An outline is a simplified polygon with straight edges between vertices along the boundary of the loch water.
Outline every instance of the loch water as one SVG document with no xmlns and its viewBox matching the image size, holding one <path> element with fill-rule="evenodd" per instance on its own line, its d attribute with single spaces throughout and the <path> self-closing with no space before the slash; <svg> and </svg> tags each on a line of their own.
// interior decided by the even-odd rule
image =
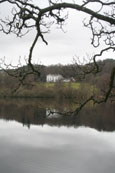
<svg viewBox="0 0 115 173">
<path fill-rule="evenodd" d="M 97 107 L 84 110 L 80 112 L 79 116 L 74 117 L 66 117 L 58 114 L 50 115 L 48 114 L 49 108 L 55 110 L 69 109 L 73 106 L 69 103 L 65 104 L 57 103 L 53 101 L 23 100 L 16 100 L 12 101 L 8 100 L 9 101 L 0 101 L 0 173 L 77 173 L 115 173 L 115 108 L 114 104 L 100 105 Z"/>
</svg>

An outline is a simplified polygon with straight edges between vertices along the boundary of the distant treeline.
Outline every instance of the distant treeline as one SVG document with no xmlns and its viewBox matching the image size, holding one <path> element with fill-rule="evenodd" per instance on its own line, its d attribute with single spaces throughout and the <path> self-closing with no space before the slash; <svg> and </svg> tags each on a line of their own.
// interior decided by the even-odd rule
<svg viewBox="0 0 115 173">
<path fill-rule="evenodd" d="M 17 91 L 17 94 L 19 96 L 21 92 L 21 96 L 26 96 L 31 97 L 29 96 L 42 97 L 54 97 L 52 98 L 59 96 L 61 93 L 61 97 L 67 98 L 71 98 L 76 97 L 81 98 L 81 96 L 78 97 L 79 93 L 83 93 L 83 97 L 87 95 L 90 96 L 93 85 L 95 91 L 96 91 L 96 95 L 101 95 L 99 91 L 106 91 L 107 87 L 109 84 L 109 79 L 111 71 L 112 68 L 115 67 L 115 60 L 111 59 L 105 59 L 107 60 L 99 61 L 97 63 L 99 67 L 100 71 L 101 72 L 94 74 L 92 73 L 85 76 L 87 77 L 83 78 L 82 77 L 83 71 L 85 70 L 89 70 L 93 67 L 93 63 L 83 65 L 79 65 L 76 63 L 66 65 L 62 65 L 60 64 L 47 66 L 41 65 L 35 65 L 34 68 L 40 72 L 40 76 L 38 76 L 34 73 L 26 76 L 24 82 L 25 85 L 21 88 L 19 95 Z M 11 93 L 13 89 L 17 88 L 17 87 L 19 83 L 19 78 L 17 78 L 12 75 L 16 74 L 15 76 L 17 75 L 17 71 L 19 72 L 20 76 L 27 72 L 28 72 L 28 66 L 24 66 L 17 69 L 8 69 L 6 73 L 2 69 L 0 72 L 0 96 L 9 95 L 9 93 Z M 74 78 L 74 82 L 76 82 L 81 85 L 80 86 L 81 90 L 76 92 L 77 87 L 72 88 L 73 84 L 67 86 L 64 84 L 58 84 L 54 86 L 54 89 L 50 87 L 47 86 L 49 85 L 43 85 L 44 82 L 46 82 L 46 76 L 49 74 L 58 74 L 62 75 L 64 79 Z M 8 73 L 13 74 L 9 76 Z M 81 89 L 81 86 L 85 86 L 83 87 Z M 88 85 L 85 84 L 88 83 Z"/>
<path fill-rule="evenodd" d="M 92 67 L 93 64 L 91 63 L 84 65 L 79 65 L 76 63 L 72 63 L 74 64 L 63 65 L 59 64 L 55 65 L 51 65 L 47 66 L 43 65 L 34 65 L 35 70 L 36 69 L 40 72 L 40 76 L 38 78 L 37 76 L 33 79 L 38 80 L 44 82 L 46 81 L 46 76 L 49 74 L 59 74 L 63 76 L 65 78 L 69 78 L 73 77 L 76 81 L 80 80 L 80 76 L 82 69 L 84 70 Z M 86 80 L 90 81 L 91 79 L 91 82 L 94 77 L 96 82 L 96 79 L 98 79 L 98 77 L 104 78 L 108 76 L 109 75 L 110 75 L 111 70 L 114 66 L 115 68 L 115 60 L 111 59 L 105 59 L 107 60 L 99 61 L 97 62 L 98 66 L 99 64 L 100 72 L 98 73 L 93 77 L 93 75 L 92 74 L 88 75 L 91 76 L 88 78 L 87 76 Z M 28 67 L 29 66 L 23 66 L 18 69 L 18 71 L 22 71 L 22 73 L 24 73 Z M 0 81 L 8 75 L 3 74 L 6 73 L 1 70 L 0 77 Z M 13 70 L 8 70 L 11 71 L 13 72 Z"/>
<path fill-rule="evenodd" d="M 44 65 L 38 66 L 36 64 L 37 69 L 39 70 L 41 74 L 40 79 L 45 82 L 46 80 L 46 75 L 51 74 L 59 74 L 61 75 L 65 78 L 69 78 L 73 77 L 75 80 L 80 82 L 81 80 L 81 76 L 80 76 L 82 72 L 81 73 L 82 69 L 86 69 L 92 67 L 92 63 L 84 65 L 79 65 L 76 63 L 72 63 L 74 64 L 62 65 L 61 64 L 46 66 L 42 66 Z M 97 82 L 98 78 L 108 78 L 111 72 L 111 70 L 114 66 L 115 68 L 115 60 L 111 59 L 105 59 L 107 60 L 99 61 L 97 63 L 99 66 L 100 70 L 101 71 L 94 76 L 93 74 L 87 75 L 89 76 L 85 79 L 92 82 L 93 79 L 93 82 Z"/>
</svg>

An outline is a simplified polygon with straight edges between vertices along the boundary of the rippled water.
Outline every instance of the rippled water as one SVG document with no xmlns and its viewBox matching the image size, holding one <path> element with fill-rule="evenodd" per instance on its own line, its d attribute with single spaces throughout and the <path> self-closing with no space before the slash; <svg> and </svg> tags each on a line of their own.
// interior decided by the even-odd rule
<svg viewBox="0 0 115 173">
<path fill-rule="evenodd" d="M 44 115 L 45 110 L 40 108 L 39 112 L 34 106 L 35 113 L 32 111 L 30 115 L 30 109 L 25 109 L 14 107 L 12 107 L 10 111 L 7 104 L 7 109 L 4 107 L 0 108 L 0 173 L 115 173 L 115 135 L 114 124 L 114 117 L 112 114 L 112 119 L 108 123 L 104 123 L 102 116 L 101 119 L 96 118 L 94 124 L 94 119 L 90 118 L 85 121 L 83 117 L 76 122 L 70 121 L 70 119 L 65 119 L 61 117 L 54 119 L 49 118 L 47 119 Z M 104 130 L 100 130 L 102 124 Z M 24 111 L 18 112 L 20 111 L 14 112 L 17 110 L 22 110 Z M 29 112 L 26 111 L 26 114 L 24 110 L 28 110 Z M 84 121 L 86 124 L 82 125 Z M 90 123 L 93 126 L 89 126 Z M 96 129 L 94 127 L 100 127 Z"/>
</svg>

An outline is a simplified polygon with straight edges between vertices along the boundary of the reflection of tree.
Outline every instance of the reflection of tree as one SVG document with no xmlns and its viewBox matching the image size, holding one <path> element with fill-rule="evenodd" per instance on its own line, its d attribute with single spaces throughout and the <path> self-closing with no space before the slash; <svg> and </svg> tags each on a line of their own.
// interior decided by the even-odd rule
<svg viewBox="0 0 115 173">
<path fill-rule="evenodd" d="M 22 104 L 8 103 L 4 103 L 0 102 L 0 117 L 1 119 L 10 120 L 15 120 L 22 123 L 24 125 L 22 126 L 27 126 L 29 129 L 31 125 L 42 125 L 47 124 L 51 126 L 58 126 L 58 127 L 62 126 L 66 126 L 70 127 L 72 126 L 76 127 L 81 126 L 87 126 L 98 129 L 99 130 L 105 130 L 110 131 L 115 130 L 115 114 L 114 116 L 115 110 L 115 105 L 113 104 L 106 104 L 100 105 L 93 107 L 88 107 L 80 112 L 78 116 L 67 116 L 63 115 L 55 116 L 47 116 L 46 114 L 46 110 L 45 106 L 43 107 L 37 106 L 39 105 L 31 102 L 30 102 L 27 104 L 26 102 Z M 52 107 L 54 109 L 55 107 L 56 106 Z M 48 106 L 47 104 L 46 107 Z"/>
</svg>

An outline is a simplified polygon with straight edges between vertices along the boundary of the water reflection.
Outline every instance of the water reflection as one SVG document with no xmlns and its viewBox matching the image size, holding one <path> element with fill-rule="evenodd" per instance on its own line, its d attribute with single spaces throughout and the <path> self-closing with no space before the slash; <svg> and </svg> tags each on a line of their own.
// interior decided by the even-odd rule
<svg viewBox="0 0 115 173">
<path fill-rule="evenodd" d="M 99 105 L 96 107 L 88 107 L 81 112 L 78 116 L 73 118 L 68 116 L 60 116 L 56 114 L 52 116 L 48 116 L 48 108 L 61 111 L 64 109 L 70 110 L 76 108 L 70 103 L 59 103 L 52 101 L 27 100 L 26 101 L 21 99 L 22 100 L 0 100 L 0 173 L 77 173 L 114 173 L 115 171 L 115 128 L 115 108 L 114 104 L 109 104 Z"/>
<path fill-rule="evenodd" d="M 110 131 L 114 131 L 115 129 L 115 105 L 113 104 L 103 104 L 93 107 L 88 107 L 81 111 L 79 115 L 78 116 L 73 118 L 68 116 L 60 116 L 56 114 L 48 116 L 48 108 L 55 110 L 63 111 L 64 110 L 70 110 L 75 108 L 75 105 L 70 104 L 72 103 L 60 102 L 58 103 L 53 100 L 49 101 L 45 100 L 26 100 L 19 99 L 15 100 L 0 100 L 0 119 L 5 119 L 6 121 L 13 120 L 14 120 L 23 124 L 23 126 L 28 126 L 28 128 L 30 128 L 32 124 L 37 125 L 42 125 L 42 126 L 46 124 L 52 126 L 59 126 L 57 127 L 65 126 L 69 127 L 74 126 L 74 127 L 83 126 L 91 127 L 99 130 Z"/>
<path fill-rule="evenodd" d="M 32 125 L 29 131 L 27 127 L 23 127 L 19 122 L 13 121 L 7 122 L 3 120 L 0 120 L 0 173 L 60 173 L 104 173 L 114 173 L 115 169 L 115 132 L 100 132 L 96 130 L 89 128 L 84 127 L 74 128 L 73 127 L 69 128 L 63 126 L 59 128 L 57 127 L 53 127 L 46 125 L 42 126 L 38 126 Z"/>
</svg>

